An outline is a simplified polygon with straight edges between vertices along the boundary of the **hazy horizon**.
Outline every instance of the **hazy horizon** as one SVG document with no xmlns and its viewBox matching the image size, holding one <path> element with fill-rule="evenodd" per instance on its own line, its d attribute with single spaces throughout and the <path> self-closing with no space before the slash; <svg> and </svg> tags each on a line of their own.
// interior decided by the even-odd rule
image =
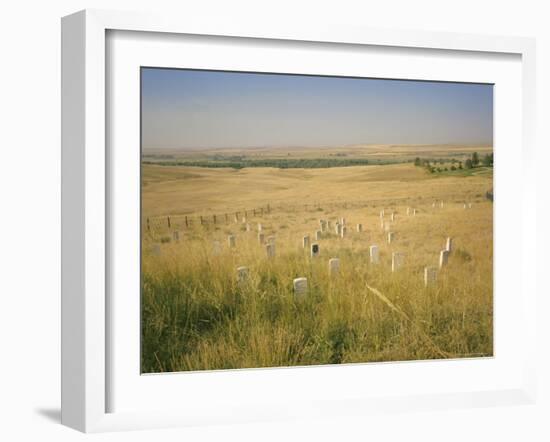
<svg viewBox="0 0 550 442">
<path fill-rule="evenodd" d="M 148 151 L 167 150 L 252 149 L 275 148 L 321 148 L 387 145 L 456 146 L 493 146 L 493 85 L 399 80 L 335 77 L 150 68 L 142 68 L 141 94 L 142 148 Z"/>
</svg>

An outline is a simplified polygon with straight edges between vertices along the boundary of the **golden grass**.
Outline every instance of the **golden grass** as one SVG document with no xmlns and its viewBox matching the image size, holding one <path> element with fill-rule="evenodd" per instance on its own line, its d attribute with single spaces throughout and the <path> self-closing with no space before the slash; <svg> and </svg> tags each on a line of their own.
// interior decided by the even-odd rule
<svg viewBox="0 0 550 442">
<path fill-rule="evenodd" d="M 174 214 L 204 214 L 232 212 L 267 205 L 297 205 L 323 203 L 378 201 L 382 203 L 396 199 L 408 199 L 412 202 L 430 201 L 434 199 L 455 200 L 471 200 L 483 196 L 492 186 L 492 177 L 483 176 L 479 177 L 445 176 L 435 177 L 426 173 L 424 169 L 410 164 L 350 167 L 319 169 L 286 169 L 264 168 L 225 169 L 144 165 L 142 175 L 142 208 L 144 217 Z"/>
<path fill-rule="evenodd" d="M 184 227 L 180 221 L 173 223 L 171 230 L 180 230 L 180 240 L 161 243 L 172 237 L 164 222 L 143 230 L 142 278 L 142 371 L 147 372 L 281 366 L 482 356 L 493 355 L 492 283 L 492 204 L 483 198 L 492 185 L 490 176 L 434 177 L 412 164 L 324 169 L 252 169 L 232 170 L 145 166 L 143 170 L 143 217 L 184 212 L 190 216 L 229 212 L 271 204 L 271 213 L 247 218 L 253 230 L 248 233 L 242 221 Z M 302 237 L 309 233 L 312 243 L 321 218 L 334 221 L 344 216 L 349 230 L 346 238 L 337 238 L 332 229 L 319 240 L 321 255 L 313 260 L 301 245 Z M 448 266 L 441 271 L 435 285 L 424 288 L 423 271 L 425 266 L 436 266 L 447 236 L 452 237 L 454 248 Z M 276 256 L 268 259 L 264 246 L 259 245 L 256 228 L 260 221 L 267 236 L 276 236 Z M 397 215 L 392 227 L 396 239 L 389 245 L 386 233 L 380 227 L 379 211 L 384 208 L 387 221 L 392 210 Z M 297 277 L 308 277 L 309 291 L 304 300 L 295 299 L 291 281 Z M 395 273 L 391 273 L 391 252 L 405 252 L 405 265 Z M 331 278 L 328 272 L 328 259 L 340 257 L 340 274 Z M 367 249 L 375 243 L 380 249 L 380 264 L 370 264 Z M 242 285 L 237 281 L 236 267 L 248 266 L 250 278 Z M 236 235 L 236 248 L 228 248 L 227 235 Z M 433 199 L 444 200 L 444 208 L 432 208 Z M 406 216 L 406 207 L 417 208 L 417 216 Z M 160 244 L 161 256 L 153 254 L 153 244 Z M 215 253 L 213 241 L 221 242 L 220 254 Z M 462 209 L 464 200 L 474 203 L 471 209 Z M 356 223 L 362 223 L 364 232 L 355 232 Z M 377 290 L 394 308 L 371 290 Z"/>
</svg>

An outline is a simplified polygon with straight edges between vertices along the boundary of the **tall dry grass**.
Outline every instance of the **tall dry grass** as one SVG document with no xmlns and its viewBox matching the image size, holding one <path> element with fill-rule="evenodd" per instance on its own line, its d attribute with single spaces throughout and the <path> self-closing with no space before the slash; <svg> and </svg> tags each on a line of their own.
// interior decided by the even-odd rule
<svg viewBox="0 0 550 442">
<path fill-rule="evenodd" d="M 406 216 L 406 204 L 386 206 L 386 215 L 395 210 L 396 219 L 392 227 L 396 237 L 392 244 L 387 244 L 386 233 L 380 227 L 379 212 L 382 207 L 367 207 L 350 210 L 322 208 L 316 211 L 278 210 L 262 217 L 248 218 L 253 231 L 247 232 L 243 223 L 194 226 L 180 231 L 180 241 L 165 242 L 172 234 L 166 228 L 143 233 L 142 278 L 142 372 L 154 372 L 345 363 L 490 356 L 493 350 L 492 235 L 492 203 L 478 199 L 471 209 L 464 210 L 460 200 L 447 200 L 443 210 L 411 198 L 411 206 L 418 209 L 417 216 Z M 348 227 L 348 237 L 339 239 L 332 230 L 320 239 L 321 256 L 312 259 L 301 245 L 302 236 L 309 234 L 313 243 L 319 219 L 335 220 L 345 216 Z M 437 283 L 426 288 L 423 279 L 424 266 L 436 266 L 447 236 L 452 237 L 454 248 L 447 267 L 438 273 Z M 260 221 L 266 234 L 276 236 L 276 257 L 268 258 L 264 247 L 258 243 L 256 226 Z M 305 299 L 297 299 L 293 292 L 292 279 L 307 276 L 309 287 Z M 390 272 L 392 251 L 405 252 L 405 265 L 395 273 Z M 340 258 L 340 273 L 335 277 L 329 277 L 328 260 L 334 257 Z M 380 247 L 380 264 L 369 263 L 368 248 L 374 244 Z M 243 283 L 238 283 L 236 269 L 239 265 L 249 267 L 249 279 Z M 227 237 L 230 233 L 236 236 L 236 248 L 228 248 Z M 153 244 L 160 244 L 160 257 L 153 253 Z M 356 223 L 363 223 L 364 233 L 355 232 Z M 221 242 L 221 251 L 215 254 L 214 241 Z M 388 302 L 375 294 L 367 285 L 379 291 Z"/>
</svg>

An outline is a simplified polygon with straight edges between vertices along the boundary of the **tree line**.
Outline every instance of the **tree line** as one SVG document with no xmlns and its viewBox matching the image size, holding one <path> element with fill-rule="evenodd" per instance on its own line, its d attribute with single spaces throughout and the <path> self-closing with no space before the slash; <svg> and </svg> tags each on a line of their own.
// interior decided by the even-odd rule
<svg viewBox="0 0 550 442">
<path fill-rule="evenodd" d="M 418 167 L 425 167 L 430 173 L 446 171 L 452 170 L 451 171 L 467 169 L 472 169 L 481 165 L 487 167 L 493 167 L 493 153 L 486 154 L 480 159 L 479 153 L 475 152 L 463 162 L 454 158 L 447 160 L 440 159 L 436 160 L 423 159 L 417 156 L 414 161 L 414 165 Z M 437 167 L 437 164 L 444 164 L 448 162 L 452 163 L 450 167 Z"/>
<path fill-rule="evenodd" d="M 160 162 L 148 161 L 143 161 L 143 164 L 161 165 L 170 166 L 202 167 L 209 168 L 227 168 L 240 169 L 248 167 L 268 167 L 284 169 L 295 168 L 325 168 L 340 167 L 359 166 L 371 164 L 371 160 L 363 159 L 331 158 L 321 158 L 305 159 L 254 159 L 226 160 L 214 161 L 208 160 L 186 161 L 164 161 Z M 380 161 L 375 164 L 382 164 Z"/>
</svg>

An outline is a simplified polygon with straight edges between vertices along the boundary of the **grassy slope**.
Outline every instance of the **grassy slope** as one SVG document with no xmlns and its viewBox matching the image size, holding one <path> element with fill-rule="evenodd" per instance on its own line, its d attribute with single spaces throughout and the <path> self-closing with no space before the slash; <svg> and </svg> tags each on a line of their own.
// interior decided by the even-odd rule
<svg viewBox="0 0 550 442">
<path fill-rule="evenodd" d="M 493 182 L 485 176 L 432 176 L 411 165 L 398 165 L 316 170 L 246 169 L 242 170 L 192 169 L 148 166 L 144 168 L 143 215 L 181 212 L 192 214 L 216 213 L 271 203 L 274 209 L 269 215 L 248 220 L 253 226 L 262 221 L 267 235 L 276 235 L 277 257 L 269 260 L 254 231 L 247 233 L 242 223 L 172 228 L 181 230 L 181 241 L 161 244 L 161 257 L 151 255 L 151 245 L 169 234 L 165 227 L 144 234 L 142 314 L 143 371 L 169 371 L 400 360 L 492 354 L 492 205 L 481 197 Z M 333 220 L 344 215 L 348 222 L 349 236 L 343 240 L 327 233 L 320 241 L 321 257 L 311 260 L 301 247 L 302 235 L 314 235 L 320 217 Z M 453 236 L 456 249 L 436 285 L 425 290 L 421 275 L 425 265 L 437 265 L 439 251 L 443 248 L 446 236 Z M 389 245 L 380 227 L 379 210 L 396 211 L 395 242 Z M 297 301 L 292 294 L 292 278 L 306 275 L 311 288 L 305 301 Z M 408 320 L 393 311 L 366 289 L 366 283 L 377 288 L 408 316 Z M 396 274 L 391 273 L 391 251 L 406 252 L 405 266 Z M 368 246 L 377 243 L 382 251 L 379 266 L 368 263 Z M 328 258 L 341 258 L 341 275 L 331 279 L 328 275 Z M 236 282 L 236 267 L 243 265 L 250 267 L 250 280 L 242 286 Z M 295 201 L 319 201 L 321 209 L 305 210 Z M 227 234 L 236 234 L 237 248 L 227 248 Z M 445 199 L 444 208 L 431 208 L 432 198 Z M 221 255 L 215 256 L 212 244 L 217 239 L 222 245 Z M 405 216 L 407 206 L 418 208 L 417 217 Z M 463 210 L 461 201 L 475 201 L 471 210 Z M 354 232 L 356 222 L 364 225 L 365 233 Z M 342 202 L 357 202 L 356 207 L 344 209 Z M 395 198 L 410 199 L 393 204 Z M 361 205 L 364 200 L 381 202 Z"/>
<path fill-rule="evenodd" d="M 398 198 L 425 199 L 471 199 L 482 195 L 493 186 L 489 176 L 475 177 L 465 180 L 460 174 L 444 176 L 440 174 L 429 175 L 423 168 L 405 164 L 382 166 L 368 166 L 322 169 L 290 169 L 256 168 L 238 170 L 228 169 L 194 168 L 144 165 L 143 170 L 142 188 L 143 216 L 175 214 L 205 214 L 229 212 L 263 206 L 269 203 L 273 205 L 297 205 L 346 201 L 385 200 Z"/>
</svg>

